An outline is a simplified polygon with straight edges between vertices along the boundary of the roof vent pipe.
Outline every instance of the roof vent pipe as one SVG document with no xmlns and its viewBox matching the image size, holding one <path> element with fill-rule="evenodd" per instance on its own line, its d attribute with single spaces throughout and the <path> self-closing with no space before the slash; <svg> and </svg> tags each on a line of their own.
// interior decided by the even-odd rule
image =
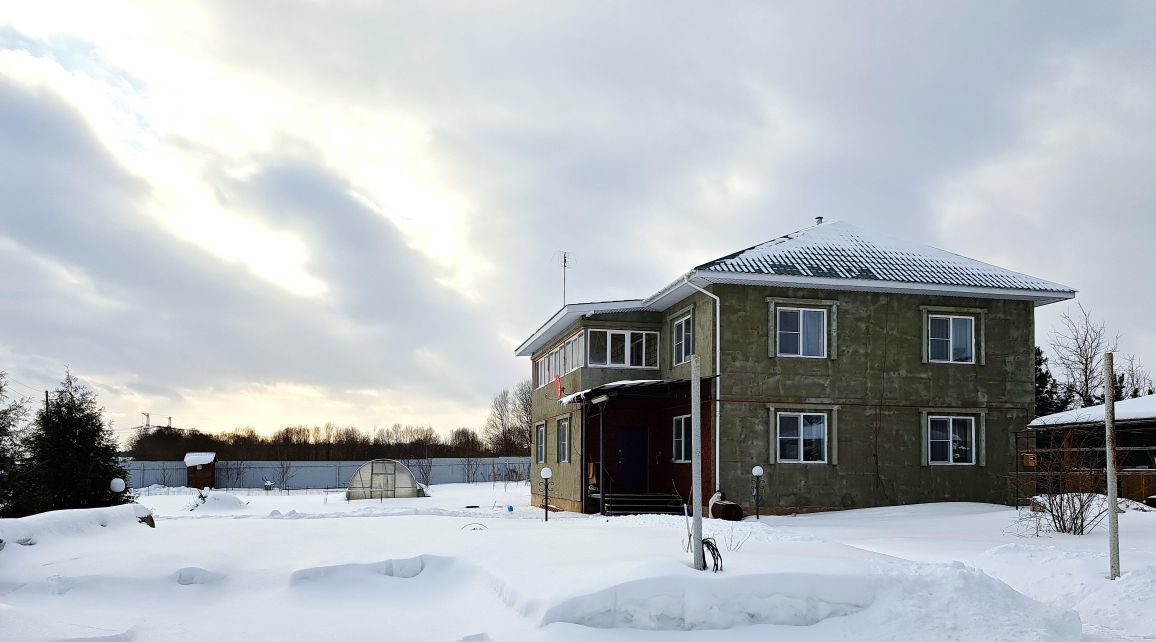
<svg viewBox="0 0 1156 642">
<path fill-rule="evenodd" d="M 823 223 L 823 218 L 822 216 L 818 216 L 816 217 L 815 218 L 815 225 L 819 225 Z"/>
</svg>

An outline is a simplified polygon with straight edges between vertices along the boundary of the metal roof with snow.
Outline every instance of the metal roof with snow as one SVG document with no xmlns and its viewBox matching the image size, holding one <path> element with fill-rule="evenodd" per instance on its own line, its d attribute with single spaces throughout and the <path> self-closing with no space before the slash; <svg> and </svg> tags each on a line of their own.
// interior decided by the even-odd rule
<svg viewBox="0 0 1156 642">
<path fill-rule="evenodd" d="M 1105 421 L 1105 405 L 1101 404 L 1061 412 L 1035 418 L 1029 425 L 1030 429 L 1063 428 L 1103 425 Z M 1124 399 L 1114 403 L 1114 419 L 1118 425 L 1138 423 L 1156 424 L 1156 395 L 1149 395 L 1141 397 Z"/>
<path fill-rule="evenodd" d="M 694 270 L 709 274 L 718 273 L 785 276 L 827 280 L 876 281 L 918 285 L 1002 289 L 1039 292 L 1045 298 L 1070 298 L 1075 292 L 1069 287 L 965 257 L 934 247 L 870 233 L 842 221 L 832 221 L 794 232 L 698 266 Z"/>
<path fill-rule="evenodd" d="M 870 233 L 842 221 L 831 221 L 800 230 L 697 266 L 645 299 L 565 305 L 515 350 L 516 356 L 530 356 L 553 343 L 563 331 L 582 318 L 608 313 L 638 310 L 661 311 L 695 293 L 697 289 L 716 283 L 904 293 L 916 292 L 936 295 L 1029 300 L 1038 305 L 1074 298 L 1075 290 L 1067 286 L 958 255 L 935 247 Z"/>
</svg>

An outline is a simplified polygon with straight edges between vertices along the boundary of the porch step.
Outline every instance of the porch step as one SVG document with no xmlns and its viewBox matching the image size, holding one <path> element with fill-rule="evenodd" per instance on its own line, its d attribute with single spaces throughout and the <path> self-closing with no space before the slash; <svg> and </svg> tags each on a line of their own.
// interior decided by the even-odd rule
<svg viewBox="0 0 1156 642">
<path fill-rule="evenodd" d="M 679 515 L 683 514 L 683 501 L 678 495 L 667 493 L 607 493 L 605 502 L 606 514 L 613 515 L 644 514 L 668 514 Z"/>
</svg>

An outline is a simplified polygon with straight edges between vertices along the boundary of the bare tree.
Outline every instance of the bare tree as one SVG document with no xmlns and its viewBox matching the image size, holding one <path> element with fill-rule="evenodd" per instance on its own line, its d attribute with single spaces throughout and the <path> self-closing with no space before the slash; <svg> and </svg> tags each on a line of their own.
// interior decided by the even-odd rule
<svg viewBox="0 0 1156 642">
<path fill-rule="evenodd" d="M 1109 337 L 1103 323 L 1094 321 L 1089 312 L 1078 302 L 1076 314 L 1065 311 L 1060 318 L 1060 328 L 1052 331 L 1049 343 L 1058 365 L 1065 378 L 1065 384 L 1077 397 L 1081 406 L 1097 405 L 1103 400 L 1102 392 L 1105 384 L 1103 370 L 1103 353 L 1117 350 L 1119 335 Z"/>
<path fill-rule="evenodd" d="M 528 377 L 515 385 L 512 394 L 512 421 L 517 434 L 516 447 L 523 453 L 529 453 L 532 442 L 533 418 L 532 410 L 533 402 L 533 386 L 531 381 Z"/>
<path fill-rule="evenodd" d="M 296 468 L 291 460 L 282 460 L 278 461 L 274 466 L 274 480 L 278 488 L 283 490 L 287 490 L 289 483 L 296 474 Z"/>
<path fill-rule="evenodd" d="M 1021 521 L 1029 523 L 1035 535 L 1050 532 L 1083 535 L 1095 528 L 1107 515 L 1110 505 L 1103 492 L 1106 482 L 1104 470 L 1105 452 L 1103 435 L 1094 431 L 1056 429 L 1043 432 L 1035 438 L 1037 447 L 1033 448 L 1036 458 L 1036 465 L 1033 471 L 1019 478 L 1021 496 L 1031 497 L 1031 511 L 1021 514 Z"/>
<path fill-rule="evenodd" d="M 518 452 L 518 446 L 514 427 L 513 406 L 509 389 L 503 389 L 492 398 L 490 410 L 484 425 L 483 434 L 490 448 L 495 454 L 502 455 Z"/>
<path fill-rule="evenodd" d="M 1154 394 L 1152 377 L 1135 355 L 1128 355 L 1121 361 L 1124 367 L 1117 369 L 1117 378 L 1118 382 L 1117 399 L 1132 398 Z"/>
</svg>

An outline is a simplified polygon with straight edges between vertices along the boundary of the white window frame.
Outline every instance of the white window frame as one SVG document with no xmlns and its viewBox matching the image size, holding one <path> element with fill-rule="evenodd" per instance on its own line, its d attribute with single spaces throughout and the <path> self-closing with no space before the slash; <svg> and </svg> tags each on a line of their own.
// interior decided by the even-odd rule
<svg viewBox="0 0 1156 642">
<path fill-rule="evenodd" d="M 976 361 L 976 329 L 977 317 L 969 315 L 960 315 L 938 314 L 928 313 L 927 318 L 927 343 L 926 347 L 928 361 L 932 363 L 943 363 L 965 365 L 974 365 Z M 951 358 L 954 353 L 954 335 L 952 327 L 955 319 L 967 320 L 971 323 L 970 342 L 970 361 L 956 361 Z M 943 319 L 948 321 L 948 358 L 945 360 L 933 358 L 931 346 L 933 340 L 944 340 L 937 338 L 933 338 L 931 334 L 931 324 L 933 319 Z"/>
<path fill-rule="evenodd" d="M 626 368 L 637 369 L 656 370 L 660 368 L 660 349 L 658 349 L 660 338 L 660 332 L 651 330 L 629 330 L 598 328 L 586 329 L 585 351 L 583 356 L 588 358 L 593 343 L 588 336 L 594 333 L 604 333 L 606 337 L 605 346 L 604 363 L 594 363 L 593 359 L 587 359 L 591 367 L 622 369 Z M 654 356 L 655 360 L 654 365 L 646 365 L 639 366 L 631 365 L 633 358 L 632 344 L 634 335 L 643 334 L 642 349 L 643 354 L 642 360 L 645 365 L 647 347 L 653 342 L 655 346 Z M 625 343 L 624 352 L 624 361 L 620 363 L 611 363 L 612 339 L 614 335 L 622 335 Z"/>
<path fill-rule="evenodd" d="M 929 466 L 976 466 L 977 456 L 978 447 L 975 417 L 963 415 L 929 415 L 925 427 L 927 442 L 927 461 Z M 932 457 L 932 441 L 931 428 L 932 422 L 937 420 L 948 422 L 949 443 L 949 455 L 951 454 L 950 439 L 954 434 L 954 424 L 956 420 L 966 420 L 969 425 L 969 447 L 970 461 L 965 462 L 945 461 L 935 461 Z M 938 442 L 944 440 L 934 440 Z"/>
<path fill-rule="evenodd" d="M 672 446 L 671 459 L 673 463 L 690 463 L 693 450 L 692 435 L 691 414 L 674 417 L 672 421 Z M 685 458 L 679 458 L 680 453 Z"/>
<path fill-rule="evenodd" d="M 688 362 L 693 353 L 694 339 L 694 332 L 692 314 L 688 313 L 674 320 L 671 325 L 672 361 L 672 365 L 676 366 Z M 690 340 L 684 340 L 684 336 L 688 336 Z M 680 331 L 680 326 L 686 328 Z"/>
<path fill-rule="evenodd" d="M 557 446 L 558 450 L 557 457 L 557 463 L 569 463 L 569 448 L 570 418 L 558 418 L 556 422 L 557 438 Z"/>
<path fill-rule="evenodd" d="M 535 363 L 536 389 L 544 387 L 552 383 L 556 377 L 562 376 L 585 366 L 585 336 L 583 332 L 579 332 L 569 337 L 548 353 L 540 357 Z"/>
<path fill-rule="evenodd" d="M 536 463 L 544 464 L 546 456 L 546 422 L 541 422 L 535 425 L 535 457 Z"/>
<path fill-rule="evenodd" d="M 775 306 L 776 356 L 821 359 L 826 359 L 828 355 L 829 333 L 829 316 L 826 308 Z M 821 355 L 809 355 L 803 354 L 803 347 L 805 343 L 804 334 L 805 325 L 803 321 L 804 312 L 818 312 L 822 314 L 822 344 L 823 350 Z M 781 320 L 778 315 L 783 311 L 795 312 L 799 313 L 799 353 L 783 353 L 779 340 L 782 330 Z"/>
<path fill-rule="evenodd" d="M 785 411 L 775 413 L 775 454 L 777 463 L 814 464 L 827 464 L 830 457 L 830 420 L 826 412 Z M 804 419 L 807 415 L 821 417 L 823 421 L 823 460 L 803 460 L 804 453 L 803 440 Z M 780 436 L 781 422 L 782 417 L 799 417 L 799 433 L 797 438 L 799 458 L 794 459 L 786 459 L 782 457 L 781 447 L 782 437 Z"/>
</svg>

